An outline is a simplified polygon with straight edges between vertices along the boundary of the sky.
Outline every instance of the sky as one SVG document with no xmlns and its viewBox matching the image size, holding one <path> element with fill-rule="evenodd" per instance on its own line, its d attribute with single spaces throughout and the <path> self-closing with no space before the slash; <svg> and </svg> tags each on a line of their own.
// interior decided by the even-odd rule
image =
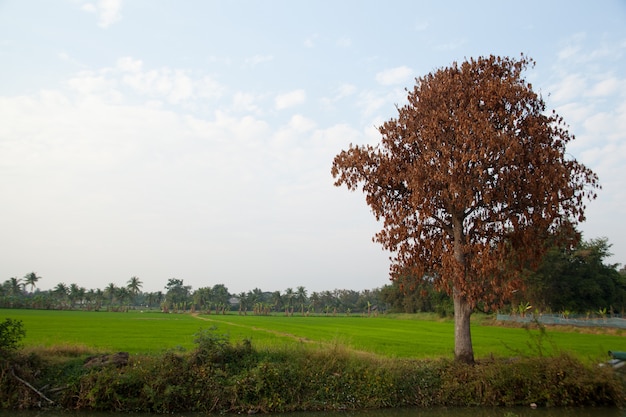
<svg viewBox="0 0 626 417">
<path fill-rule="evenodd" d="M 61 282 L 91 289 L 125 285 L 132 275 L 143 281 L 143 291 L 162 291 L 170 278 L 176 278 L 195 289 L 223 283 L 232 294 L 254 289 L 277 291 L 304 286 L 308 292 L 338 289 L 374 289 L 389 283 L 389 254 L 371 239 L 380 228 L 360 192 L 334 187 L 330 170 L 334 156 L 351 144 L 376 144 L 381 140 L 377 127 L 397 114 L 396 106 L 406 103 L 406 89 L 414 86 L 415 78 L 470 57 L 497 55 L 519 57 L 522 52 L 537 63 L 524 74 L 535 90 L 564 118 L 575 138 L 566 152 L 599 174 L 602 187 L 596 200 L 587 204 L 587 221 L 579 226 L 585 239 L 608 238 L 613 255 L 606 261 L 626 264 L 626 162 L 626 1 L 463 1 L 271 0 L 187 1 L 153 0 L 0 0 L 0 282 L 35 271 L 41 278 L 37 287 L 48 290 Z"/>
</svg>

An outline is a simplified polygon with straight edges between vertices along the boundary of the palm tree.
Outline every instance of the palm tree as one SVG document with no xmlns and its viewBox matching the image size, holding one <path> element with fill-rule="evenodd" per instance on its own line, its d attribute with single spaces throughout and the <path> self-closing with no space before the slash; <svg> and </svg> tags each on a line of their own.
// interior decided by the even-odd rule
<svg viewBox="0 0 626 417">
<path fill-rule="evenodd" d="M 138 277 L 134 276 L 133 276 L 128 280 L 127 284 L 127 288 L 132 295 L 133 299 L 137 299 L 136 298 L 142 287 L 142 283 Z"/>
<path fill-rule="evenodd" d="M 155 300 L 155 295 L 157 295 L 153 292 L 149 292 L 147 298 L 147 307 L 150 309 Z"/>
<path fill-rule="evenodd" d="M 110 282 L 106 288 L 105 287 L 104 293 L 105 295 L 108 299 L 109 303 L 109 307 L 111 307 L 115 298 L 117 292 L 117 288 L 115 284 L 111 283 Z"/>
<path fill-rule="evenodd" d="M 282 297 L 280 293 L 280 291 L 274 291 L 272 294 L 272 302 L 274 306 L 275 310 L 277 312 L 281 310 L 283 303 Z"/>
<path fill-rule="evenodd" d="M 313 310 L 313 313 L 315 313 L 318 305 L 319 305 L 320 301 L 320 294 L 317 292 L 313 292 L 310 297 L 311 306 Z"/>
<path fill-rule="evenodd" d="M 212 300 L 213 296 L 213 292 L 212 288 L 206 287 L 202 287 L 193 292 L 193 296 L 194 308 L 197 307 L 201 311 L 209 310 L 210 315 L 210 304 Z"/>
<path fill-rule="evenodd" d="M 256 290 L 248 291 L 246 294 L 246 300 L 249 305 L 253 306 L 260 301 L 260 297 L 258 292 Z"/>
<path fill-rule="evenodd" d="M 100 309 L 103 304 L 105 297 L 104 292 L 99 288 L 95 290 L 94 299 L 95 306 L 94 307 L 95 310 L 100 310 Z"/>
<path fill-rule="evenodd" d="M 77 284 L 73 283 L 70 285 L 69 292 L 69 297 L 72 309 L 73 308 L 74 308 L 76 303 L 78 302 L 82 307 L 84 296 L 86 291 L 84 287 L 79 287 Z"/>
<path fill-rule="evenodd" d="M 241 292 L 238 296 L 239 300 L 239 314 L 240 316 L 243 312 L 243 315 L 247 315 L 248 303 L 250 299 L 249 295 L 245 292 Z"/>
<path fill-rule="evenodd" d="M 84 294 L 84 300 L 86 308 L 90 311 L 94 309 L 94 302 L 96 294 L 94 289 L 88 289 Z"/>
<path fill-rule="evenodd" d="M 16 296 L 21 295 L 24 287 L 24 285 L 21 281 L 21 280 L 16 277 L 12 277 L 6 282 L 7 286 L 9 295 L 14 296 Z"/>
<path fill-rule="evenodd" d="M 307 299 L 307 292 L 304 286 L 298 286 L 296 292 L 295 297 L 297 301 L 301 306 L 301 310 L 303 317 L 304 315 L 305 303 L 306 303 Z"/>
<path fill-rule="evenodd" d="M 125 287 L 120 287 L 116 289 L 116 293 L 115 295 L 118 300 L 121 307 L 128 303 L 129 305 L 131 300 L 132 295 L 130 291 Z M 128 308 L 128 305 L 124 310 L 125 312 Z"/>
<path fill-rule="evenodd" d="M 37 281 L 41 279 L 41 277 L 37 276 L 35 272 L 31 272 L 31 273 L 26 274 L 23 279 L 24 286 L 25 285 L 26 285 L 30 286 L 31 290 L 31 294 L 34 290 L 34 286 L 35 288 L 36 286 Z"/>
<path fill-rule="evenodd" d="M 65 284 L 61 282 L 61 283 L 56 284 L 58 285 L 51 291 L 54 293 L 55 297 L 61 308 L 64 308 L 65 306 L 66 301 L 69 294 L 69 289 L 66 284 Z"/>
<path fill-rule="evenodd" d="M 292 315 L 293 311 L 292 302 L 295 295 L 295 294 L 292 288 L 287 288 L 284 295 L 287 301 L 287 305 L 285 309 L 286 316 L 287 315 Z"/>
</svg>

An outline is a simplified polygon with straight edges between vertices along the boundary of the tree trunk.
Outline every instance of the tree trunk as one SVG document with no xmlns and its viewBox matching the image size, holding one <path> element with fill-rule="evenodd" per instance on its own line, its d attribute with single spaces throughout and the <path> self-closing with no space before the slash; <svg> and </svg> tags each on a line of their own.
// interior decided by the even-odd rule
<svg viewBox="0 0 626 417">
<path fill-rule="evenodd" d="M 454 307 L 455 331 L 455 360 L 466 363 L 474 363 L 474 355 L 471 337 L 470 322 L 470 318 L 472 311 L 470 303 L 455 290 L 453 295 Z"/>
<path fill-rule="evenodd" d="M 454 285 L 453 290 L 454 313 L 455 323 L 455 360 L 466 363 L 474 363 L 474 358 L 470 327 L 470 317 L 473 310 L 471 303 L 467 300 L 466 296 L 459 291 L 457 285 Z M 462 275 L 456 278 L 457 282 L 466 284 L 466 257 L 463 248 L 466 239 L 463 228 L 463 213 L 458 213 L 452 220 L 452 228 L 454 256 L 459 266 L 458 273 Z"/>
</svg>

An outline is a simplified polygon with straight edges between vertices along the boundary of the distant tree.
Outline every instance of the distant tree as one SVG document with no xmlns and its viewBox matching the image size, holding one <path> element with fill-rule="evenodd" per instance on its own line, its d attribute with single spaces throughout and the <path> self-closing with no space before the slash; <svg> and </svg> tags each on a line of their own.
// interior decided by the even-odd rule
<svg viewBox="0 0 626 417">
<path fill-rule="evenodd" d="M 216 314 L 218 313 L 218 309 L 223 315 L 229 306 L 230 293 L 224 284 L 217 284 L 212 287 L 213 299 L 215 303 L 216 309 Z"/>
<path fill-rule="evenodd" d="M 336 290 L 336 295 L 338 302 L 338 306 L 342 312 L 349 311 L 355 311 L 360 296 L 360 292 L 353 290 L 343 289 L 341 290 Z M 365 304 L 367 310 L 367 300 Z"/>
<path fill-rule="evenodd" d="M 311 308 L 314 314 L 315 313 L 316 313 L 321 301 L 320 302 L 321 298 L 319 292 L 312 292 L 309 298 Z"/>
<path fill-rule="evenodd" d="M 147 307 L 150 308 L 155 304 L 156 298 L 156 293 L 154 292 L 149 292 L 146 299 L 147 305 Z"/>
<path fill-rule="evenodd" d="M 133 296 L 128 287 L 117 287 L 115 291 L 115 299 L 117 299 L 122 311 L 128 311 L 128 308 L 132 300 Z"/>
<path fill-rule="evenodd" d="M 23 281 L 24 285 L 30 286 L 30 290 L 31 294 L 33 292 L 37 282 L 41 279 L 35 272 L 30 272 L 24 276 Z"/>
<path fill-rule="evenodd" d="M 298 286 L 296 289 L 295 297 L 297 302 L 301 307 L 301 311 L 302 315 L 304 315 L 305 305 L 307 301 L 307 292 L 304 286 Z"/>
<path fill-rule="evenodd" d="M 293 312 L 293 303 L 295 295 L 294 289 L 290 287 L 286 289 L 283 295 L 284 304 L 285 310 L 286 315 L 291 315 Z"/>
<path fill-rule="evenodd" d="M 95 305 L 94 308 L 95 310 L 99 310 L 102 306 L 104 302 L 105 298 L 104 292 L 100 289 L 99 288 L 94 290 L 94 301 Z"/>
<path fill-rule="evenodd" d="M 76 303 L 82 304 L 86 290 L 84 287 L 79 287 L 76 283 L 72 283 L 69 288 L 69 292 L 68 296 L 70 303 L 71 308 L 75 308 Z"/>
<path fill-rule="evenodd" d="M 5 283 L 5 287 L 8 294 L 8 295 L 15 296 L 13 297 L 22 295 L 24 287 L 24 283 L 19 279 L 16 277 L 10 277 Z"/>
<path fill-rule="evenodd" d="M 478 303 L 487 308 L 498 306 L 520 287 L 522 271 L 529 266 L 536 266 L 546 249 L 544 242 L 552 229 L 573 224 L 584 219 L 584 199 L 594 198 L 598 183 L 597 176 L 585 166 L 566 156 L 565 145 L 573 139 L 560 117 L 554 112 L 545 115 L 545 102 L 522 77 L 523 70 L 535 63 L 525 56 L 517 59 L 489 56 L 453 64 L 417 79 L 415 87 L 408 95 L 408 104 L 398 108 L 398 117 L 386 122 L 379 128 L 383 141 L 377 146 L 352 146 L 335 157 L 332 168 L 337 186 L 346 185 L 351 191 L 362 185 L 367 202 L 377 219 L 383 219 L 383 228 L 374 239 L 394 254 L 391 270 L 392 279 L 404 274 L 420 279 L 425 276 L 434 277 L 435 284 L 453 297 L 455 321 L 455 359 L 470 363 L 474 361 L 469 318 Z"/>
<path fill-rule="evenodd" d="M 182 279 L 170 278 L 165 288 L 167 291 L 165 296 L 166 302 L 175 308 L 179 308 L 179 306 L 183 306 L 188 301 L 191 288 L 190 286 L 185 286 Z"/>
<path fill-rule="evenodd" d="M 247 293 L 245 292 L 241 292 L 238 296 L 238 301 L 239 307 L 238 311 L 240 315 L 247 315 L 248 305 L 249 298 Z"/>
<path fill-rule="evenodd" d="M 274 291 L 272 294 L 272 304 L 274 308 L 275 311 L 279 311 L 283 308 L 284 304 L 283 296 L 281 295 L 280 291 Z"/>
<path fill-rule="evenodd" d="M 259 302 L 261 301 L 262 297 L 262 291 L 258 288 L 256 288 L 252 290 L 241 294 L 245 294 L 244 300 L 245 302 L 246 307 L 253 306 L 254 306 Z"/>
<path fill-rule="evenodd" d="M 561 311 L 568 311 L 580 313 L 591 312 L 613 308 L 616 312 L 626 310 L 626 277 L 620 274 L 618 270 L 618 264 L 611 264 L 605 263 L 606 258 L 611 257 L 610 246 L 607 238 L 600 238 L 581 242 L 573 246 L 554 246 L 546 253 L 539 268 L 528 276 L 526 288 L 518 302 L 528 302 L 533 306 L 544 310 Z"/>
<path fill-rule="evenodd" d="M 114 302 L 117 292 L 117 286 L 113 283 L 109 283 L 105 289 L 104 292 L 105 297 L 109 300 L 108 301 L 109 306 L 112 306 Z"/>
<path fill-rule="evenodd" d="M 56 303 L 62 308 L 67 308 L 66 303 L 68 299 L 69 293 L 69 288 L 66 284 L 61 282 L 56 285 L 52 291 L 54 295 Z"/>
<path fill-rule="evenodd" d="M 135 301 L 137 296 L 140 292 L 143 284 L 141 280 L 136 276 L 132 276 L 127 282 L 127 288 L 131 294 L 133 299 L 133 301 Z"/>
<path fill-rule="evenodd" d="M 324 311 L 326 315 L 330 312 L 336 310 L 338 304 L 338 299 L 333 292 L 329 290 L 324 290 L 320 295 L 320 302 Z"/>
</svg>

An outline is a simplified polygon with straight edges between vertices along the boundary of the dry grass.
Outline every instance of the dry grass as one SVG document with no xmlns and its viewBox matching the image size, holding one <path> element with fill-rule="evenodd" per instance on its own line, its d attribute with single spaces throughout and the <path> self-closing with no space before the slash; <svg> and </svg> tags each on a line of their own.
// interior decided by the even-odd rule
<svg viewBox="0 0 626 417">
<path fill-rule="evenodd" d="M 61 364 L 73 359 L 87 357 L 105 353 L 105 352 L 86 345 L 78 344 L 59 344 L 61 345 L 47 346 L 28 346 L 23 349 L 23 353 L 26 355 L 35 355 L 50 364 Z"/>
</svg>

